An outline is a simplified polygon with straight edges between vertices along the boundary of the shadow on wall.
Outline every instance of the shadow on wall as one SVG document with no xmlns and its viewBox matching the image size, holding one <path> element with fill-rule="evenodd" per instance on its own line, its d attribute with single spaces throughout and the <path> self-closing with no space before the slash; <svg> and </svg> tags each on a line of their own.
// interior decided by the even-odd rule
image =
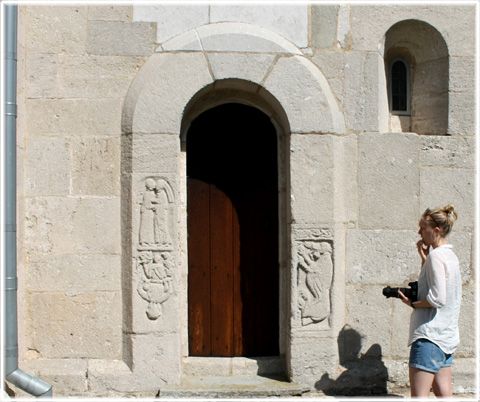
<svg viewBox="0 0 480 402">
<path fill-rule="evenodd" d="M 354 396 L 377 395 L 387 395 L 387 389 L 388 371 L 382 360 L 382 353 L 381 346 L 377 344 L 372 345 L 365 354 L 360 354 L 362 338 L 359 332 L 346 325 L 342 329 L 339 334 L 338 341 L 339 359 L 341 364 L 346 370 L 336 379 L 331 379 L 328 374 L 323 375 L 321 379 L 315 384 L 316 389 L 323 391 L 326 395 L 337 396 Z"/>
</svg>

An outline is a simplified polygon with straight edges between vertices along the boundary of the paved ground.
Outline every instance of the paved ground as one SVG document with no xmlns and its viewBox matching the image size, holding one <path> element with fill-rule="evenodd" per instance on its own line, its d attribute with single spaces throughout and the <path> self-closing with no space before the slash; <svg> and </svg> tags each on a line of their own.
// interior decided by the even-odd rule
<svg viewBox="0 0 480 402">
<path fill-rule="evenodd" d="M 313 392 L 297 384 L 290 383 L 276 378 L 270 378 L 255 376 L 243 376 L 239 377 L 196 377 L 184 378 L 181 385 L 166 387 L 160 390 L 159 398 L 186 398 L 225 399 L 234 398 L 247 399 L 251 398 L 288 399 L 351 399 L 352 397 L 346 397 L 327 395 L 321 391 Z M 392 391 L 390 394 L 365 396 L 358 397 L 365 399 L 384 399 L 397 398 L 404 399 L 410 397 L 410 390 L 404 388 Z M 475 400 L 475 394 L 459 394 L 454 397 Z"/>
<path fill-rule="evenodd" d="M 241 376 L 237 377 L 196 377 L 184 378 L 180 386 L 169 386 L 162 388 L 156 398 L 160 399 L 207 400 L 216 401 L 220 399 L 271 399 L 286 400 L 307 399 L 311 400 L 320 399 L 330 399 L 343 400 L 360 399 L 364 400 L 409 399 L 409 389 L 401 388 L 384 395 L 360 396 L 356 398 L 351 396 L 347 397 L 327 395 L 319 391 L 313 392 L 298 385 L 287 382 L 277 378 L 270 378 L 255 376 Z M 156 395 L 106 395 L 102 396 L 94 395 L 59 395 L 54 393 L 54 398 L 58 400 L 76 400 L 80 401 L 84 398 L 97 398 L 101 399 L 106 397 L 118 399 L 125 398 L 144 398 L 152 400 Z M 474 393 L 454 394 L 454 400 L 476 401 Z M 16 400 L 3 393 L 1 400 Z M 26 399 L 35 399 L 31 396 L 27 395 Z"/>
</svg>

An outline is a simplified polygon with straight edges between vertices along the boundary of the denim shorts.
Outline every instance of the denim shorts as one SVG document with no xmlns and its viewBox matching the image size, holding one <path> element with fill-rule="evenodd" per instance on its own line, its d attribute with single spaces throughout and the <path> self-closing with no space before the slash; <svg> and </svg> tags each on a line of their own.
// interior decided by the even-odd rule
<svg viewBox="0 0 480 402">
<path fill-rule="evenodd" d="M 453 358 L 453 354 L 447 354 L 442 351 L 441 348 L 432 342 L 426 339 L 419 339 L 412 344 L 410 354 L 409 367 L 416 368 L 433 373 L 437 373 L 441 368 L 450 367 L 452 364 Z"/>
</svg>

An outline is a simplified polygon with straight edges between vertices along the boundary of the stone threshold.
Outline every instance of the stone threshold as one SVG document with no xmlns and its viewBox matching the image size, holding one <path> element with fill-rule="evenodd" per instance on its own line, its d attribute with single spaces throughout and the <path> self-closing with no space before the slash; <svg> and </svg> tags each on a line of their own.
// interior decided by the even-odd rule
<svg viewBox="0 0 480 402">
<path fill-rule="evenodd" d="M 234 398 L 257 398 L 280 397 L 284 398 L 295 397 L 299 397 L 309 392 L 309 389 L 299 384 L 291 383 L 281 376 L 272 376 L 266 377 L 255 375 L 245 375 L 243 376 L 210 376 L 206 377 L 192 376 L 182 378 L 180 385 L 174 386 L 166 386 L 159 390 L 156 398 L 162 399 L 189 398 L 211 399 Z"/>
<path fill-rule="evenodd" d="M 254 358 L 238 357 L 229 358 L 223 357 L 185 357 L 182 362 L 182 374 L 186 377 L 192 377 L 199 376 L 203 377 L 242 376 L 267 376 L 271 375 L 280 376 L 286 374 L 286 366 L 284 358 L 275 356 L 271 357 L 258 357 Z"/>
</svg>

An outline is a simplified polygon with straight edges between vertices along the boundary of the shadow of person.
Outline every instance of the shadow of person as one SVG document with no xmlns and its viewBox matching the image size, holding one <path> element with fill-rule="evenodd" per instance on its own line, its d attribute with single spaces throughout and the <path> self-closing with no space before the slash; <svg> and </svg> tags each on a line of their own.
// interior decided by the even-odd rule
<svg viewBox="0 0 480 402">
<path fill-rule="evenodd" d="M 319 381 L 315 384 L 315 389 L 323 391 L 326 395 L 335 396 L 344 396 L 387 395 L 387 389 L 388 371 L 382 360 L 382 353 L 381 346 L 377 344 L 372 345 L 364 354 L 360 354 L 362 343 L 362 336 L 355 330 L 347 325 L 342 328 L 339 334 L 338 339 L 339 363 L 346 369 L 335 379 L 330 378 L 328 373 L 324 374 Z"/>
</svg>

